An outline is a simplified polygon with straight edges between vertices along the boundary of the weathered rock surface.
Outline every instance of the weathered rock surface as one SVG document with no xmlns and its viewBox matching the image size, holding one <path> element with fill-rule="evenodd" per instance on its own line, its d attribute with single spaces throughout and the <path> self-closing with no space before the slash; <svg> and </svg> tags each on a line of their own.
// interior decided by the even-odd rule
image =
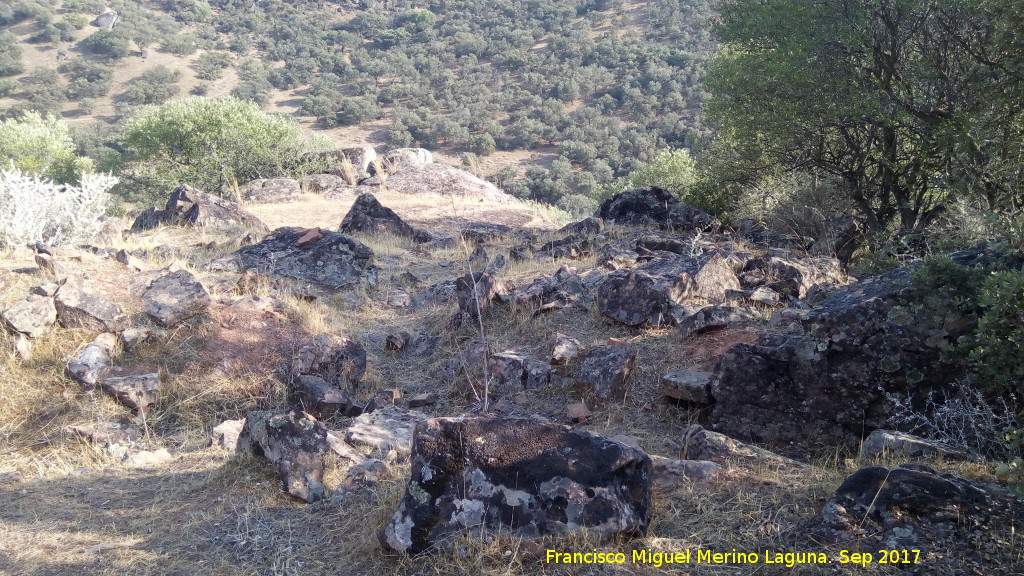
<svg viewBox="0 0 1024 576">
<path fill-rule="evenodd" d="M 683 431 L 681 438 L 680 458 L 684 460 L 704 460 L 722 463 L 732 458 L 737 458 L 752 462 L 770 462 L 779 465 L 803 468 L 807 465 L 756 446 L 748 445 L 723 434 L 707 430 L 698 424 L 693 424 Z"/>
<path fill-rule="evenodd" d="M 49 333 L 57 319 L 57 312 L 53 298 L 31 295 L 26 299 L 16 303 L 4 311 L 2 315 L 4 321 L 11 329 L 33 338 L 37 338 Z"/>
<path fill-rule="evenodd" d="M 280 411 L 265 411 L 249 413 L 237 442 L 237 450 L 241 452 L 252 451 L 267 458 L 278 468 L 283 489 L 291 495 L 307 502 L 315 502 L 324 498 L 325 492 L 323 481 L 325 466 L 324 456 L 329 449 L 326 428 L 314 418 L 298 409 Z"/>
<path fill-rule="evenodd" d="M 242 186 L 239 192 L 244 200 L 249 203 L 267 203 L 282 202 L 294 199 L 302 193 L 299 182 L 291 178 L 278 177 L 280 178 L 259 179 L 254 180 Z"/>
<path fill-rule="evenodd" d="M 160 386 L 159 375 L 154 373 L 123 377 L 104 378 L 100 383 L 102 389 L 113 396 L 120 403 L 128 408 L 142 412 L 147 411 L 150 406 L 156 403 L 158 391 Z"/>
<path fill-rule="evenodd" d="M 576 339 L 561 333 L 556 333 L 554 339 L 550 363 L 553 365 L 565 365 L 570 363 L 579 357 L 583 351 L 583 345 Z"/>
<path fill-rule="evenodd" d="M 141 297 L 145 313 L 163 327 L 174 326 L 192 317 L 205 312 L 208 308 L 211 300 L 207 291 L 191 272 L 183 269 L 174 271 L 166 271 L 160 276 L 152 281 Z"/>
<path fill-rule="evenodd" d="M 119 445 L 124 446 L 135 442 L 142 437 L 142 432 L 139 428 L 127 421 L 104 421 L 88 424 L 67 426 L 67 430 L 72 433 L 88 439 L 94 444 L 104 446 L 108 448 Z"/>
<path fill-rule="evenodd" d="M 68 363 L 67 368 L 70 374 L 87 390 L 92 390 L 106 374 L 112 366 L 111 356 L 117 340 L 113 334 L 105 333 L 99 335 L 87 345 Z"/>
<path fill-rule="evenodd" d="M 338 194 L 356 194 L 356 186 L 350 186 L 342 177 L 332 174 L 312 174 L 304 178 L 303 185 L 306 191 L 317 194 L 331 194 L 332 196 Z"/>
<path fill-rule="evenodd" d="M 222 228 L 246 227 L 264 232 L 269 229 L 264 223 L 233 201 L 203 192 L 186 185 L 179 185 L 171 194 L 163 210 L 149 209 L 142 213 L 132 225 L 132 231 L 136 232 L 153 228 L 162 225 L 200 226 Z"/>
<path fill-rule="evenodd" d="M 868 459 L 884 456 L 891 456 L 912 459 L 926 457 L 968 461 L 978 459 L 966 451 L 953 448 L 941 443 L 898 431 L 876 429 L 869 434 L 862 444 L 860 457 Z"/>
<path fill-rule="evenodd" d="M 417 424 L 426 419 L 426 415 L 412 410 L 405 410 L 392 406 L 386 406 L 369 413 L 365 413 L 356 418 L 351 425 L 344 433 L 344 441 L 363 455 L 390 462 L 404 462 L 408 460 L 412 447 L 413 432 Z"/>
<path fill-rule="evenodd" d="M 549 363 L 540 361 L 529 356 L 515 351 L 504 351 L 491 355 L 489 362 L 489 370 L 492 380 L 492 386 L 489 392 L 496 397 L 512 394 L 528 389 L 536 389 L 546 386 L 549 382 L 551 375 L 551 368 Z"/>
<path fill-rule="evenodd" d="M 95 331 L 118 332 L 129 327 L 129 318 L 121 307 L 87 291 L 77 282 L 70 281 L 59 289 L 54 301 L 60 326 L 67 328 L 82 328 Z"/>
<path fill-rule="evenodd" d="M 212 429 L 210 436 L 210 445 L 218 447 L 231 452 L 236 451 L 238 440 L 244 425 L 246 419 L 236 419 L 234 420 L 226 420 Z"/>
<path fill-rule="evenodd" d="M 371 194 L 365 193 L 359 195 L 340 225 L 339 232 L 344 233 L 360 232 L 373 234 L 386 233 L 413 238 L 417 236 L 417 232 L 391 209 L 384 206 Z"/>
<path fill-rule="evenodd" d="M 647 187 L 627 190 L 604 201 L 595 215 L 605 221 L 621 225 L 669 230 L 677 232 L 714 230 L 721 225 L 714 217 L 700 210 L 684 204 L 668 191 L 658 187 Z"/>
<path fill-rule="evenodd" d="M 629 346 L 617 345 L 603 345 L 592 347 L 584 360 L 577 378 L 577 384 L 592 390 L 595 396 L 604 399 L 614 398 L 621 399 L 626 394 L 626 385 L 635 363 L 636 355 L 636 350 Z"/>
<path fill-rule="evenodd" d="M 700 404 L 711 404 L 714 400 L 711 394 L 711 383 L 714 375 L 710 372 L 684 369 L 677 369 L 666 373 L 662 378 L 662 394 L 675 400 Z"/>
<path fill-rule="evenodd" d="M 947 389 L 963 374 L 963 368 L 944 353 L 975 325 L 971 319 L 932 312 L 920 305 L 926 296 L 913 286 L 909 268 L 902 268 L 837 290 L 812 309 L 792 317 L 790 334 L 764 333 L 755 344 L 738 344 L 720 358 L 715 371 L 717 386 L 713 392 L 717 401 L 711 418 L 714 428 L 747 441 L 795 446 L 800 451 L 819 441 L 823 447 L 858 443 L 863 432 L 885 427 L 892 405 L 889 396 L 911 397 L 920 400 L 932 392 Z M 968 266 L 998 257 L 982 250 L 953 254 L 953 261 Z M 951 302 L 941 303 L 943 310 L 955 310 Z"/>
<path fill-rule="evenodd" d="M 433 163 L 433 157 L 431 151 L 421 148 L 396 148 L 385 153 L 384 158 L 384 167 L 391 174 L 396 173 L 409 166 L 429 164 Z"/>
<path fill-rule="evenodd" d="M 295 382 L 300 376 L 308 375 L 320 377 L 329 384 L 343 391 L 349 391 L 356 387 L 361 380 L 366 370 L 366 352 L 362 345 L 346 338 L 325 334 L 317 336 L 311 344 L 303 346 L 293 355 L 288 373 L 290 381 Z"/>
<path fill-rule="evenodd" d="M 294 227 L 277 229 L 260 243 L 244 247 L 235 252 L 238 271 L 253 270 L 265 276 L 290 278 L 334 289 L 354 286 L 364 279 L 371 279 L 376 273 L 372 265 L 373 251 L 360 242 L 346 235 L 322 230 L 323 239 L 300 247 L 296 245 L 308 230 Z"/>
<path fill-rule="evenodd" d="M 319 419 L 327 418 L 338 412 L 347 413 L 353 403 L 347 393 L 319 376 L 309 375 L 299 375 L 293 380 L 298 399 L 304 411 Z"/>
<path fill-rule="evenodd" d="M 456 197 L 467 196 L 475 198 L 482 197 L 490 201 L 505 203 L 513 203 L 517 200 L 503 192 L 493 184 L 460 169 L 439 163 L 408 165 L 396 173 L 389 176 L 386 183 L 388 189 L 394 192 L 413 195 L 451 195 Z M 366 183 L 373 183 L 375 179 L 370 179 Z"/>
<path fill-rule="evenodd" d="M 999 539 L 992 530 L 992 526 L 1007 526 L 1024 515 L 1024 502 L 1002 488 L 974 483 L 950 474 L 943 474 L 922 465 L 907 465 L 897 468 L 873 467 L 862 468 L 847 478 L 823 508 L 821 521 L 814 533 L 823 541 L 855 546 L 855 550 L 876 553 L 879 549 L 891 550 L 926 551 L 948 546 L 950 542 L 976 542 L 970 546 L 957 546 L 955 554 L 929 555 L 928 573 L 961 573 L 966 565 L 985 566 L 991 564 L 988 549 L 1002 546 L 992 540 Z"/>
<path fill-rule="evenodd" d="M 536 278 L 528 285 L 514 293 L 512 300 L 517 309 L 534 309 L 534 315 L 552 311 L 571 308 L 583 311 L 588 310 L 585 304 L 589 291 L 586 282 L 576 273 L 574 268 L 563 266 L 552 275 L 547 275 Z"/>
<path fill-rule="evenodd" d="M 687 484 L 712 482 L 718 478 L 723 466 L 714 462 L 699 460 L 678 460 L 654 456 L 652 460 L 653 466 L 653 482 L 655 490 L 665 492 L 675 490 Z"/>
<path fill-rule="evenodd" d="M 596 434 L 529 420 L 465 418 L 429 419 L 416 427 L 410 481 L 400 506 L 381 534 L 382 543 L 392 550 L 417 554 L 450 536 L 472 530 L 503 530 L 522 537 L 557 535 L 584 528 L 607 537 L 644 534 L 650 521 L 652 470 L 650 458 L 637 449 L 614 442 Z"/>
<path fill-rule="evenodd" d="M 756 311 L 748 308 L 725 306 L 706 306 L 691 314 L 680 318 L 678 322 L 678 331 L 683 338 L 711 331 L 742 326 L 764 321 L 763 316 Z"/>
</svg>

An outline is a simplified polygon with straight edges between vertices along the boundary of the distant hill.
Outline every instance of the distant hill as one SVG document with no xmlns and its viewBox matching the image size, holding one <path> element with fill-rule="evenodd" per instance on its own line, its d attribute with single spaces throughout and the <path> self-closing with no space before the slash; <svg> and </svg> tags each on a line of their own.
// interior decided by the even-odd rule
<svg viewBox="0 0 1024 576">
<path fill-rule="evenodd" d="M 267 110 L 293 115 L 312 130 L 322 130 L 343 145 L 426 146 L 453 163 L 461 160 L 514 194 L 555 203 L 571 195 L 592 196 L 662 148 L 687 146 L 702 130 L 695 116 L 705 95 L 699 83 L 704 67 L 715 46 L 706 24 L 713 0 L 659 0 L 629 3 L 615 0 L 519 0 L 495 3 L 481 0 L 389 1 L 283 0 L 162 0 L 144 3 L 130 0 L 65 0 L 54 6 L 46 0 L 16 0 L 0 10 L 0 108 L 7 117 L 25 108 L 59 113 L 75 128 L 98 139 L 135 107 L 193 94 L 216 96 L 230 94 L 260 103 Z M 96 17 L 116 11 L 112 29 L 109 22 Z"/>
</svg>

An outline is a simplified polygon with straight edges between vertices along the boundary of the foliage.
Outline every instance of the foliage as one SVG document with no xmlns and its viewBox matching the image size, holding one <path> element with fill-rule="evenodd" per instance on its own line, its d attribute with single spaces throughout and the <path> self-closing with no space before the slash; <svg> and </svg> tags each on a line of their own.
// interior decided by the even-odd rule
<svg viewBox="0 0 1024 576">
<path fill-rule="evenodd" d="M 79 181 L 83 174 L 92 168 L 92 162 L 75 154 L 75 148 L 70 131 L 64 121 L 49 115 L 45 117 L 35 112 L 27 112 L 18 118 L 0 121 L 0 163 L 31 176 L 37 176 L 55 181 L 59 184 Z"/>
<path fill-rule="evenodd" d="M 0 77 L 5 77 L 20 74 L 25 70 L 21 60 L 22 49 L 16 36 L 9 31 L 0 32 Z"/>
<path fill-rule="evenodd" d="M 80 185 L 56 184 L 34 175 L 28 175 L 15 168 L 0 172 L 0 240 L 18 244 L 41 242 L 51 245 L 82 243 L 93 237 L 102 228 L 102 221 L 109 199 L 108 191 L 118 181 L 113 176 L 82 173 Z"/>
<path fill-rule="evenodd" d="M 204 80 L 216 80 L 220 78 L 224 69 L 229 67 L 231 63 L 231 57 L 227 54 L 223 52 L 204 52 L 193 62 L 192 67 L 195 69 L 197 78 Z"/>
<path fill-rule="evenodd" d="M 93 53 L 106 56 L 115 60 L 121 59 L 127 56 L 131 53 L 132 41 L 130 34 L 127 28 L 120 27 L 109 30 L 105 29 L 97 31 L 82 42 L 83 46 Z"/>
<path fill-rule="evenodd" d="M 684 197 L 691 190 L 698 180 L 696 165 L 688 150 L 684 149 L 673 150 L 669 149 L 661 152 L 650 161 L 634 169 L 628 176 L 629 187 L 658 186 L 679 197 Z"/>
<path fill-rule="evenodd" d="M 302 140 L 298 123 L 286 117 L 261 112 L 256 104 L 228 97 L 214 99 L 191 97 L 186 99 L 143 109 L 125 122 L 121 144 L 125 151 L 128 171 L 136 182 L 156 187 L 155 194 L 165 194 L 167 189 L 183 182 L 207 191 L 224 194 L 235 184 L 259 178 L 291 174 L 301 154 L 315 147 L 323 148 L 322 144 Z"/>
<path fill-rule="evenodd" d="M 132 104 L 161 104 L 180 93 L 180 89 L 177 83 L 180 78 L 181 74 L 178 70 L 172 70 L 162 65 L 158 65 L 147 70 L 129 84 L 122 96 L 123 101 Z"/>
</svg>

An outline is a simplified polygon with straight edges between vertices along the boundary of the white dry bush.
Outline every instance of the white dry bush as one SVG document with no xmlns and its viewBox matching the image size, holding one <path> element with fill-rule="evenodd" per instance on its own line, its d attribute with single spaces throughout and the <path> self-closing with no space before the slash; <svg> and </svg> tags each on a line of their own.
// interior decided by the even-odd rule
<svg viewBox="0 0 1024 576">
<path fill-rule="evenodd" d="M 999 397 L 999 406 L 993 406 L 979 389 L 968 382 L 959 382 L 956 391 L 941 400 L 933 391 L 924 399 L 924 406 L 917 407 L 910 396 L 885 394 L 894 407 L 887 423 L 895 429 L 905 431 L 964 450 L 975 455 L 1005 460 L 1013 457 L 1013 447 L 1007 442 L 1007 434 L 1022 428 L 1015 409 L 1016 397 Z"/>
<path fill-rule="evenodd" d="M 65 245 L 85 242 L 92 238 L 102 228 L 102 219 L 110 199 L 109 191 L 118 181 L 116 177 L 102 174 L 84 173 L 78 186 L 67 184 L 57 184 L 37 176 L 24 174 L 16 168 L 0 171 L 0 243 L 15 243 L 28 244 L 40 242 L 50 245 Z"/>
</svg>

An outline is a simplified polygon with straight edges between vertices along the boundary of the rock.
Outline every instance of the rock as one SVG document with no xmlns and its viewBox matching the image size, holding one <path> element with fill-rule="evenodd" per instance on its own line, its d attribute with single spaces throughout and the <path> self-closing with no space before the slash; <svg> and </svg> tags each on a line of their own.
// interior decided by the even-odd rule
<svg viewBox="0 0 1024 576">
<path fill-rule="evenodd" d="M 697 423 L 683 431 L 680 454 L 680 458 L 684 460 L 705 460 L 723 463 L 732 458 L 740 458 L 750 461 L 770 462 L 776 465 L 806 468 L 806 464 L 790 459 L 758 447 L 745 444 L 723 434 L 706 430 Z"/>
<path fill-rule="evenodd" d="M 19 333 L 14 337 L 14 350 L 16 358 L 23 363 L 30 361 L 32 356 L 32 343 L 27 335 Z"/>
<path fill-rule="evenodd" d="M 624 397 L 626 392 L 626 383 L 632 371 L 636 357 L 636 352 L 631 346 L 613 345 L 602 345 L 591 348 L 584 360 L 577 379 L 577 383 L 592 390 L 595 396 L 602 399 L 607 399 L 611 398 L 620 399 Z"/>
<path fill-rule="evenodd" d="M 233 201 L 203 192 L 186 185 L 179 185 L 171 194 L 163 210 L 149 209 L 141 214 L 132 225 L 132 231 L 137 232 L 165 225 L 198 226 L 229 230 L 241 227 L 254 229 L 265 233 L 269 228 L 261 221 Z"/>
<path fill-rule="evenodd" d="M 495 283 L 493 277 L 485 272 L 469 273 L 457 279 L 455 286 L 455 296 L 461 311 L 474 319 L 478 318 L 488 307 L 496 295 Z"/>
<path fill-rule="evenodd" d="M 384 166 L 386 171 L 390 174 L 396 173 L 409 166 L 423 165 L 433 163 L 433 158 L 430 151 L 422 148 L 399 148 L 388 151 L 384 156 Z"/>
<path fill-rule="evenodd" d="M 311 375 L 320 377 L 329 384 L 345 391 L 353 390 L 362 379 L 366 369 L 366 352 L 362 345 L 349 339 L 330 335 L 320 335 L 315 338 L 313 343 L 302 347 L 293 356 L 289 370 L 290 380 L 294 382 L 300 375 Z"/>
<path fill-rule="evenodd" d="M 106 378 L 99 383 L 102 389 L 113 396 L 121 404 L 140 413 L 146 412 L 150 406 L 156 403 L 159 386 L 159 375 L 154 373 L 134 376 Z"/>
<path fill-rule="evenodd" d="M 65 267 L 52 256 L 48 254 L 38 253 L 34 255 L 34 260 L 39 270 L 60 282 L 67 278 L 67 273 Z"/>
<path fill-rule="evenodd" d="M 687 484 L 712 482 L 718 478 L 723 466 L 714 462 L 697 460 L 676 460 L 652 455 L 654 487 L 657 491 L 666 492 L 673 491 Z"/>
<path fill-rule="evenodd" d="M 711 404 L 714 400 L 711 394 L 711 383 L 714 375 L 710 372 L 682 369 L 667 372 L 661 379 L 663 395 L 678 401 L 690 402 L 704 405 Z"/>
<path fill-rule="evenodd" d="M 50 332 L 57 318 L 57 312 L 53 298 L 31 295 L 26 299 L 16 303 L 2 313 L 3 320 L 12 330 L 36 339 Z"/>
<path fill-rule="evenodd" d="M 254 180 L 242 186 L 238 192 L 246 203 L 270 203 L 288 201 L 294 199 L 303 192 L 298 181 L 290 178 L 278 177 L 279 178 L 260 179 Z"/>
<path fill-rule="evenodd" d="M 439 399 L 437 393 L 422 393 L 411 397 L 408 401 L 408 408 L 417 408 L 432 405 L 437 403 Z"/>
<path fill-rule="evenodd" d="M 647 187 L 627 190 L 604 201 L 595 215 L 605 221 L 621 225 L 672 230 L 676 232 L 717 230 L 720 224 L 714 217 L 702 211 L 684 204 L 669 192 L 659 187 Z"/>
<path fill-rule="evenodd" d="M 373 194 L 366 193 L 359 195 L 342 222 L 338 231 L 342 233 L 357 233 L 380 234 L 385 233 L 412 238 L 416 236 L 416 231 L 399 217 L 393 210 L 382 205 Z"/>
<path fill-rule="evenodd" d="M 128 328 L 119 335 L 123 346 L 127 349 L 135 348 L 150 338 L 152 334 L 152 330 L 145 328 Z"/>
<path fill-rule="evenodd" d="M 322 231 L 324 238 L 316 242 L 300 247 L 295 246 L 307 230 L 299 228 L 279 228 L 258 244 L 243 247 L 234 253 L 239 263 L 239 271 L 253 270 L 266 276 L 290 278 L 304 282 L 309 282 L 332 289 L 352 287 L 365 279 L 371 279 L 375 271 L 371 264 L 374 252 L 360 242 L 346 235 L 328 231 Z"/>
<path fill-rule="evenodd" d="M 570 422 L 582 424 L 587 424 L 593 412 L 585 405 L 587 404 L 580 402 L 582 403 L 574 403 L 566 406 L 566 412 Z"/>
<path fill-rule="evenodd" d="M 142 450 L 136 451 L 129 451 L 125 456 L 123 460 L 124 464 L 131 466 L 142 467 L 157 467 L 170 461 L 174 458 L 167 449 L 163 448 L 153 451 L 146 451 Z"/>
<path fill-rule="evenodd" d="M 68 426 L 66 430 L 89 440 L 94 444 L 107 447 L 130 445 L 142 438 L 142 431 L 132 424 L 126 421 L 107 421 L 88 424 Z"/>
<path fill-rule="evenodd" d="M 558 230 L 558 234 L 593 236 L 601 233 L 604 229 L 604 222 L 601 218 L 589 217 L 582 220 L 568 224 Z"/>
<path fill-rule="evenodd" d="M 920 304 L 929 300 L 913 284 L 909 268 L 901 268 L 837 290 L 809 311 L 788 316 L 793 324 L 788 334 L 764 333 L 755 344 L 738 343 L 719 359 L 715 369 L 717 399 L 710 423 L 717 429 L 745 441 L 790 446 L 795 455 L 810 449 L 834 450 L 837 445 L 860 443 L 862 431 L 884 427 L 892 410 L 891 396 L 923 399 L 930 393 L 948 390 L 964 371 L 948 353 L 960 337 L 973 331 L 973 320 L 946 315 L 957 308 L 950 302 L 939 303 L 941 315 Z M 984 251 L 969 251 L 952 255 L 954 261 L 969 265 L 999 257 Z"/>
<path fill-rule="evenodd" d="M 932 549 L 942 542 L 958 542 L 984 527 L 998 525 L 1024 512 L 1024 503 L 1006 492 L 973 483 L 951 474 L 940 474 L 924 465 L 906 465 L 899 468 L 872 467 L 862 468 L 846 478 L 822 509 L 822 521 L 813 533 L 827 542 L 843 543 L 855 540 L 867 550 L 890 549 L 915 550 Z M 946 561 L 941 556 L 930 562 L 929 571 L 959 573 L 957 568 L 975 563 L 968 560 L 975 546 L 960 549 Z M 985 563 L 980 552 L 974 559 Z M 987 548 L 979 542 L 978 552 Z"/>
<path fill-rule="evenodd" d="M 979 459 L 968 452 L 947 446 L 941 443 L 898 431 L 876 429 L 862 442 L 860 458 L 871 459 L 883 456 L 891 456 L 914 459 L 925 457 L 953 460 L 971 461 Z"/>
<path fill-rule="evenodd" d="M 516 537 L 537 537 L 560 534 L 585 528 L 604 537 L 644 534 L 650 521 L 652 472 L 650 458 L 641 451 L 611 441 L 596 434 L 529 420 L 466 418 L 429 419 L 416 427 L 411 475 L 404 499 L 380 536 L 383 544 L 393 550 L 412 554 L 424 552 L 443 540 L 466 531 L 498 530 Z"/>
<path fill-rule="evenodd" d="M 58 290 L 54 301 L 58 320 L 61 326 L 67 328 L 81 328 L 94 331 L 104 332 L 118 332 L 129 327 L 129 318 L 121 307 L 87 291 L 77 282 L 69 281 Z"/>
<path fill-rule="evenodd" d="M 317 194 L 325 194 L 332 193 L 336 194 L 355 193 L 354 187 L 349 185 L 342 177 L 332 174 L 312 174 L 305 177 L 303 181 L 303 187 L 307 192 Z"/>
<path fill-rule="evenodd" d="M 534 315 L 549 311 L 572 308 L 587 311 L 584 301 L 589 293 L 585 283 L 579 275 L 575 273 L 575 269 L 563 266 L 553 275 L 540 277 L 533 280 L 529 285 L 515 293 L 513 302 L 517 310 L 535 308 Z"/>
<path fill-rule="evenodd" d="M 207 291 L 191 272 L 186 270 L 166 271 L 161 276 L 152 282 L 142 296 L 145 313 L 163 327 L 172 327 L 192 317 L 205 312 L 210 304 L 210 297 Z"/>
<path fill-rule="evenodd" d="M 396 388 L 386 389 L 378 390 L 362 410 L 362 413 L 371 413 L 382 408 L 390 406 L 395 406 L 397 401 L 402 397 L 400 389 Z"/>
<path fill-rule="evenodd" d="M 377 159 L 378 155 L 373 147 L 360 147 L 340 148 L 332 151 L 308 153 L 303 156 L 303 160 L 313 163 L 317 169 L 346 179 L 353 178 L 348 184 L 355 184 L 355 180 L 362 179 L 368 177 L 371 163 Z"/>
<path fill-rule="evenodd" d="M 231 452 L 235 452 L 237 448 L 237 443 L 246 419 L 237 419 L 235 420 L 226 420 L 212 429 L 211 432 L 209 445 L 218 447 Z"/>
<path fill-rule="evenodd" d="M 613 244 L 606 244 L 600 248 L 597 264 L 602 268 L 608 270 L 632 269 L 636 264 L 639 256 L 636 251 L 627 249 Z"/>
<path fill-rule="evenodd" d="M 406 308 L 411 306 L 412 301 L 410 296 L 407 291 L 395 289 L 387 291 L 386 300 L 386 304 L 395 308 Z"/>
<path fill-rule="evenodd" d="M 391 406 L 386 406 L 371 413 L 365 413 L 356 418 L 344 434 L 345 442 L 352 446 L 362 454 L 380 459 L 402 462 L 407 460 L 411 451 L 413 431 L 417 424 L 427 416 L 417 411 L 405 410 Z"/>
<path fill-rule="evenodd" d="M 92 390 L 105 375 L 112 365 L 111 357 L 116 343 L 116 337 L 108 332 L 99 335 L 79 352 L 67 365 L 68 372 L 87 390 Z"/>
<path fill-rule="evenodd" d="M 489 390 L 493 398 L 517 393 L 525 389 L 536 389 L 546 386 L 549 382 L 551 374 L 550 364 L 529 357 L 515 351 L 505 351 L 491 355 L 488 367 L 492 382 Z"/>
<path fill-rule="evenodd" d="M 774 306 L 778 305 L 780 301 L 780 297 L 779 293 L 772 289 L 765 286 L 759 286 L 749 296 L 749 300 L 761 304 L 768 306 Z"/>
<path fill-rule="evenodd" d="M 92 23 L 92 25 L 102 28 L 113 29 L 119 20 L 118 12 L 114 11 L 108 11 L 96 17 Z"/>
<path fill-rule="evenodd" d="M 294 380 L 296 394 L 304 411 L 319 419 L 329 418 L 339 411 L 343 413 L 347 412 L 352 405 L 352 401 L 348 394 L 319 376 L 309 375 L 298 375 Z"/>
<path fill-rule="evenodd" d="M 555 333 L 554 341 L 550 363 L 553 365 L 558 365 L 562 366 L 570 363 L 580 356 L 583 351 L 583 346 L 578 340 L 561 333 Z"/>
<path fill-rule="evenodd" d="M 345 494 L 363 488 L 370 487 L 389 476 L 390 468 L 386 463 L 375 459 L 367 459 L 348 469 L 332 496 L 332 500 L 336 501 L 343 498 Z"/>
<path fill-rule="evenodd" d="M 678 322 L 678 331 L 683 339 L 703 333 L 726 328 L 734 328 L 764 321 L 764 317 L 756 311 L 748 308 L 725 306 L 708 306 L 682 318 Z"/>
<path fill-rule="evenodd" d="M 271 461 L 278 469 L 283 489 L 292 496 L 311 503 L 323 499 L 326 494 L 323 479 L 325 468 L 324 454 L 329 450 L 326 428 L 314 418 L 298 409 L 279 411 L 252 412 L 248 414 L 237 444 L 237 450 L 241 452 L 253 451 Z"/>
<path fill-rule="evenodd" d="M 29 294 L 51 298 L 55 296 L 60 287 L 60 284 L 49 282 L 32 287 Z"/>
<path fill-rule="evenodd" d="M 593 247 L 592 239 L 582 235 L 571 235 L 558 240 L 553 240 L 544 244 L 535 252 L 535 257 L 539 259 L 551 259 L 555 260 L 564 259 L 581 259 L 589 257 L 592 253 Z"/>
<path fill-rule="evenodd" d="M 387 178 L 387 190 L 398 193 L 419 196 L 428 195 L 438 196 L 447 195 L 457 197 L 483 198 L 493 202 L 513 204 L 517 202 L 514 198 L 504 193 L 495 185 L 458 168 L 439 163 L 417 165 L 407 165 Z M 365 183 L 372 183 L 379 179 L 373 178 Z M 505 227 L 508 233 L 511 228 Z M 483 226 L 484 229 L 492 226 Z"/>
</svg>

